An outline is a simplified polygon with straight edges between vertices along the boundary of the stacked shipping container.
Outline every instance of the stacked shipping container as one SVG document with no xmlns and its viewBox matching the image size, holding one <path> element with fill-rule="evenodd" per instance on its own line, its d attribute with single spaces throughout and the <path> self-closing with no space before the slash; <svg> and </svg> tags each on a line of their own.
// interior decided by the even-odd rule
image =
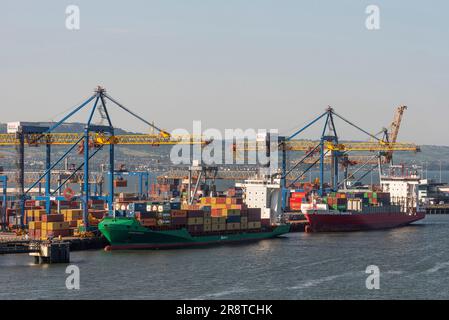
<svg viewBox="0 0 449 320">
<path fill-rule="evenodd" d="M 28 233 L 31 238 L 45 240 L 49 238 L 60 237 L 66 237 L 75 235 L 84 224 L 83 219 L 83 211 L 80 209 L 61 209 L 61 214 L 54 213 L 50 214 L 46 214 L 45 210 L 41 209 L 35 210 L 27 210 L 26 214 L 29 220 L 28 223 Z M 103 217 L 107 214 L 106 210 L 89 209 L 89 214 L 88 218 L 90 226 L 97 226 Z"/>
<path fill-rule="evenodd" d="M 242 230 L 255 230 L 261 228 L 261 209 L 248 209 L 241 198 L 227 197 L 208 197 L 202 198 L 199 204 L 191 205 L 182 205 L 178 202 L 139 202 L 129 203 L 127 207 L 126 216 L 136 218 L 145 227 L 185 228 L 192 234 L 212 232 L 216 232 Z"/>
</svg>

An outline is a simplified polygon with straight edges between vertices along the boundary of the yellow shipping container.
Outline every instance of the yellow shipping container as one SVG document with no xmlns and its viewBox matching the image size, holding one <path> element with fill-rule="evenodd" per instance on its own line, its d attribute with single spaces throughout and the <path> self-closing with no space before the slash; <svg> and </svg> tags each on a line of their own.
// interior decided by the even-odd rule
<svg viewBox="0 0 449 320">
<path fill-rule="evenodd" d="M 232 203 L 232 198 L 227 197 L 226 200 L 226 204 L 227 204 L 231 205 Z"/>
<path fill-rule="evenodd" d="M 77 220 L 77 227 L 79 227 L 83 225 L 84 223 L 85 222 L 81 219 Z"/>
<path fill-rule="evenodd" d="M 83 211 L 80 209 L 65 209 L 60 211 L 62 212 L 60 213 L 64 214 L 64 220 L 68 221 L 82 219 L 83 215 Z"/>
<path fill-rule="evenodd" d="M 204 218 L 200 218 L 198 217 L 196 218 L 188 218 L 188 225 L 200 225 L 204 223 Z"/>
<path fill-rule="evenodd" d="M 70 225 L 69 222 L 49 222 L 45 223 L 42 223 L 41 228 L 42 226 L 42 230 L 51 231 L 61 230 L 68 229 Z"/>
<path fill-rule="evenodd" d="M 38 210 L 33 210 L 33 215 L 35 219 L 36 219 L 36 218 L 40 220 L 40 219 L 42 216 L 42 215 L 46 214 L 46 210 L 40 209 Z"/>
<path fill-rule="evenodd" d="M 47 231 L 45 230 L 41 230 L 41 240 L 46 240 L 47 238 Z"/>
<path fill-rule="evenodd" d="M 259 221 L 257 222 L 248 222 L 248 229 L 257 229 L 261 228 L 261 222 Z"/>
<path fill-rule="evenodd" d="M 31 230 L 41 229 L 41 226 L 42 222 L 40 221 L 30 221 L 28 224 L 28 228 Z"/>
<path fill-rule="evenodd" d="M 240 223 L 228 223 L 226 226 L 227 230 L 239 230 L 240 228 Z"/>
<path fill-rule="evenodd" d="M 226 224 L 226 217 L 212 217 L 211 219 L 211 223 L 214 224 Z"/>
<path fill-rule="evenodd" d="M 33 210 L 26 210 L 26 216 L 29 217 L 34 217 L 34 213 Z"/>
<path fill-rule="evenodd" d="M 225 231 L 226 229 L 226 224 L 211 224 L 211 231 Z"/>
</svg>

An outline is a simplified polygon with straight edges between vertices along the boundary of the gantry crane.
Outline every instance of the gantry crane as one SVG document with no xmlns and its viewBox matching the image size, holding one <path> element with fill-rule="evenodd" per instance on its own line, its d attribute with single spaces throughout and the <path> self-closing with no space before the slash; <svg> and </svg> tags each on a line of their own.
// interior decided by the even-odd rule
<svg viewBox="0 0 449 320">
<path fill-rule="evenodd" d="M 18 170 L 18 181 L 20 205 L 20 213 L 23 217 L 27 195 L 35 186 L 45 179 L 45 195 L 36 197 L 36 200 L 46 201 L 46 211 L 50 213 L 51 200 L 61 201 L 66 200 L 63 196 L 52 193 L 50 189 L 51 179 L 51 173 L 77 146 L 84 156 L 82 164 L 73 171 L 73 175 L 82 169 L 84 178 L 82 197 L 84 226 L 88 226 L 88 205 L 90 199 L 102 199 L 107 201 L 109 209 L 112 210 L 114 199 L 114 145 L 150 145 L 199 144 L 204 145 L 211 142 L 195 136 L 174 136 L 138 115 L 107 94 L 105 89 L 98 86 L 90 97 L 59 121 L 48 127 L 28 123 L 13 125 L 9 129 L 9 133 L 0 135 L 0 146 L 14 146 L 18 152 L 17 164 Z M 105 146 L 109 146 L 109 165 L 107 174 L 109 178 L 109 193 L 107 197 L 90 195 L 89 176 L 90 171 L 89 162 Z M 159 134 L 147 134 L 115 135 L 113 126 L 106 101 L 112 102 L 116 106 L 156 130 Z M 25 145 L 30 146 L 44 145 L 46 149 L 45 171 L 25 191 L 24 182 L 24 153 Z M 83 133 L 59 133 L 53 132 L 75 114 L 84 109 L 89 109 L 89 114 Z M 65 145 L 70 146 L 57 161 L 51 163 L 51 147 L 56 145 Z M 99 112 L 106 125 L 92 123 L 95 112 Z M 69 181 L 71 176 L 58 186 L 58 190 Z M 87 107 L 92 103 L 91 107 Z"/>
<path fill-rule="evenodd" d="M 331 188 L 336 191 L 341 184 L 338 180 L 339 176 L 339 165 L 343 163 L 343 167 L 350 165 L 356 161 L 351 160 L 349 153 L 354 152 L 375 152 L 375 156 L 367 157 L 368 161 L 375 161 L 379 163 L 380 156 L 391 159 L 389 155 L 396 151 L 403 151 L 416 152 L 420 151 L 420 147 L 412 143 L 400 143 L 396 142 L 397 134 L 402 114 L 405 109 L 402 106 L 400 117 L 393 122 L 391 138 L 395 141 L 389 141 L 390 135 L 385 131 L 387 135 L 382 138 L 368 132 L 342 116 L 336 113 L 332 107 L 328 107 L 325 112 L 303 127 L 295 132 L 290 137 L 277 137 L 277 144 L 278 150 L 281 154 L 281 168 L 280 173 L 273 175 L 280 178 L 283 195 L 283 201 L 282 206 L 284 210 L 286 206 L 287 177 L 302 164 L 310 164 L 296 179 L 291 185 L 305 174 L 316 165 L 319 164 L 319 194 L 324 194 L 324 167 L 326 162 L 330 162 L 331 176 Z M 337 134 L 334 119 L 335 117 L 368 136 L 372 140 L 368 142 L 361 142 L 341 141 Z M 326 119 L 325 120 L 320 140 L 314 141 L 293 139 L 322 119 Z M 260 146 L 257 141 L 247 141 L 242 144 L 233 144 L 234 152 L 241 151 L 254 151 L 259 150 Z M 291 168 L 287 170 L 287 151 L 301 151 L 305 153 L 303 157 Z M 270 148 L 270 143 L 266 142 L 262 147 Z M 345 171 L 345 181 L 347 178 L 347 171 Z M 267 139 L 270 139 L 269 134 Z"/>
</svg>

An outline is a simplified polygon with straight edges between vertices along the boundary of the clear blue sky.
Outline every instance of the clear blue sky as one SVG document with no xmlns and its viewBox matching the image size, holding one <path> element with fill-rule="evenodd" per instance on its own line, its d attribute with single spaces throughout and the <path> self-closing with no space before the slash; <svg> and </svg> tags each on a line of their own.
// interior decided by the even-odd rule
<svg viewBox="0 0 449 320">
<path fill-rule="evenodd" d="M 202 120 L 205 127 L 218 128 L 279 128 L 282 134 L 290 132 L 324 110 L 328 104 L 370 131 L 377 131 L 390 123 L 395 107 L 401 104 L 409 105 L 399 140 L 428 144 L 449 145 L 449 2 L 445 0 L 423 1 L 359 1 L 355 0 L 329 1 L 204 0 L 115 1 L 3 1 L 0 12 L 0 80 L 1 122 L 57 120 L 59 114 L 91 94 L 97 84 L 103 84 L 113 96 L 148 119 L 167 129 L 190 128 L 193 120 Z M 370 4 L 379 5 L 381 10 L 381 31 L 368 31 L 365 27 L 365 7 Z M 70 4 L 79 5 L 81 12 L 81 30 L 69 32 L 65 27 L 65 7 Z M 113 112 L 115 126 L 146 131 L 146 127 L 119 112 Z M 342 138 L 351 138 L 353 131 L 341 128 Z M 311 131 L 307 137 L 318 133 Z"/>
</svg>

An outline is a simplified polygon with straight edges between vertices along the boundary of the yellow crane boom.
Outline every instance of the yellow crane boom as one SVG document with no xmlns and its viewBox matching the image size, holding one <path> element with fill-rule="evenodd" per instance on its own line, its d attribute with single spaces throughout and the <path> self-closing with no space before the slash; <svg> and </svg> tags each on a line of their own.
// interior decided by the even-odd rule
<svg viewBox="0 0 449 320">
<path fill-rule="evenodd" d="M 201 136 L 171 135 L 149 134 L 130 134 L 109 136 L 104 134 L 90 132 L 90 136 L 94 144 L 99 145 L 113 144 L 118 145 L 157 145 L 194 144 L 206 144 L 209 142 Z M 84 133 L 48 133 L 46 134 L 29 134 L 24 137 L 26 144 L 31 145 L 49 144 L 54 145 L 72 145 L 78 142 L 83 137 Z M 20 141 L 15 134 L 0 134 L 0 146 L 10 146 L 19 145 Z"/>
<path fill-rule="evenodd" d="M 337 144 L 329 142 L 324 143 L 325 150 L 345 152 L 353 151 L 368 152 L 375 152 L 406 151 L 419 152 L 421 148 L 417 145 L 412 143 L 399 143 L 377 142 L 345 142 Z M 315 148 L 321 141 L 297 140 L 291 140 L 286 142 L 285 143 L 285 150 L 290 151 L 302 151 L 307 152 Z M 265 145 L 261 145 L 254 141 L 249 141 L 241 144 L 238 143 L 234 145 L 234 149 L 236 152 L 241 151 L 256 151 L 266 147 Z M 279 148 L 283 148 L 281 144 Z"/>
</svg>

